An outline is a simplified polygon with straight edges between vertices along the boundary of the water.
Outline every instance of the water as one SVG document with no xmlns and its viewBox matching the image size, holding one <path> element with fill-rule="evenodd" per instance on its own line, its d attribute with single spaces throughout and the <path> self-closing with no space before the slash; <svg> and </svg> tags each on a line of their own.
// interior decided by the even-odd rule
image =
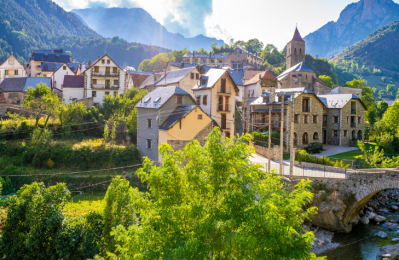
<svg viewBox="0 0 399 260">
<path fill-rule="evenodd" d="M 341 244 L 338 248 L 320 254 L 319 256 L 327 256 L 328 260 L 334 259 L 338 259 L 342 260 L 346 259 L 355 260 L 375 260 L 381 248 L 386 245 L 391 244 L 396 244 L 399 242 L 393 242 L 392 238 L 399 238 L 399 233 L 396 231 L 390 231 L 385 223 L 378 226 L 374 221 L 370 221 L 370 225 L 364 225 L 360 223 L 352 228 L 352 232 L 346 234 L 344 233 L 335 233 L 332 241 Z M 392 219 L 399 221 L 399 211 L 397 212 L 383 213 L 387 220 Z M 384 231 L 388 236 L 387 238 L 383 239 L 373 236 L 379 231 Z M 392 227 L 399 227 L 399 225 L 395 226 L 389 226 Z"/>
</svg>

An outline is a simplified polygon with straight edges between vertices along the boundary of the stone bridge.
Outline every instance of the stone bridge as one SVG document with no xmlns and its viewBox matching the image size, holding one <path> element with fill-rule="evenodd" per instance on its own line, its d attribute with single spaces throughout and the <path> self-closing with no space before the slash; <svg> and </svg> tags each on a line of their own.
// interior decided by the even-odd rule
<svg viewBox="0 0 399 260">
<path fill-rule="evenodd" d="M 399 169 L 374 169 L 365 171 L 347 171 L 345 179 L 305 177 L 296 177 L 291 180 L 291 185 L 295 184 L 301 179 L 308 179 L 312 180 L 312 186 L 317 192 L 314 199 L 314 205 L 318 207 L 318 214 L 310 216 L 311 222 L 315 225 L 332 231 L 349 232 L 352 230 L 352 226 L 358 218 L 360 212 L 368 201 L 377 193 L 383 190 L 388 189 L 399 188 Z M 330 196 L 321 196 L 324 192 Z"/>
</svg>

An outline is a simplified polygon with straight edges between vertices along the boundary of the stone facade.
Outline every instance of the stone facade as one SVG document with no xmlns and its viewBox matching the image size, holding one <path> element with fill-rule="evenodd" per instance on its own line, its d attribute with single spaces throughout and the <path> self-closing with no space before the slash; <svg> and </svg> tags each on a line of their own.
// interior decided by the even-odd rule
<svg viewBox="0 0 399 260">
<path fill-rule="evenodd" d="M 341 110 L 342 119 L 341 126 L 342 130 L 340 134 L 341 141 L 339 145 L 349 145 L 350 141 L 358 139 L 359 140 L 363 140 L 364 136 L 365 126 L 365 113 L 366 109 L 360 100 L 356 99 L 353 99 L 347 103 Z M 345 137 L 345 131 L 347 132 Z"/>
<path fill-rule="evenodd" d="M 261 155 L 267 158 L 268 158 L 269 154 L 269 150 L 268 147 L 261 146 L 257 145 L 251 144 L 255 149 L 256 153 Z M 271 160 L 280 160 L 280 146 L 277 145 L 273 145 L 271 149 Z"/>
<path fill-rule="evenodd" d="M 286 68 L 288 69 L 297 64 L 305 61 L 305 42 L 303 41 L 295 41 L 291 40 L 287 45 L 287 47 Z"/>
<path fill-rule="evenodd" d="M 325 108 L 324 110 L 323 117 L 323 143 L 331 145 L 336 145 L 337 147 L 340 143 L 340 133 L 341 125 L 340 127 L 341 117 L 341 110 L 339 109 L 329 109 Z"/>
<path fill-rule="evenodd" d="M 297 88 L 304 87 L 308 89 L 317 94 L 324 95 L 324 94 L 328 94 L 331 92 L 331 88 L 330 88 L 323 82 L 317 77 L 315 72 L 309 72 L 299 71 L 297 72 L 290 72 L 289 75 L 285 76 L 286 77 L 279 78 L 279 88 Z"/>
<path fill-rule="evenodd" d="M 4 116 L 7 112 L 7 103 L 0 103 L 0 117 Z"/>
<path fill-rule="evenodd" d="M 19 105 L 23 103 L 25 98 L 25 93 L 23 92 L 3 92 L 8 104 L 12 104 Z"/>
</svg>

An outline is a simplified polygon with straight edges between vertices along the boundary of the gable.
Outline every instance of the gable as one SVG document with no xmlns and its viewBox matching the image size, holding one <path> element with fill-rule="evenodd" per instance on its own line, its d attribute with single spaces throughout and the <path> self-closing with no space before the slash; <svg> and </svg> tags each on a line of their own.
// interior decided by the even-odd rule
<svg viewBox="0 0 399 260">
<path fill-rule="evenodd" d="M 0 64 L 0 68 L 5 68 L 11 66 L 17 68 L 20 66 L 21 67 L 24 69 L 26 68 L 11 54 L 1 63 Z M 9 61 L 12 61 L 13 64 L 10 64 Z"/>
<path fill-rule="evenodd" d="M 90 67 L 85 70 L 85 72 L 88 71 L 95 66 L 105 66 L 109 65 L 110 66 L 114 66 L 118 67 L 118 69 L 123 71 L 119 65 L 115 62 L 106 54 L 105 55 L 98 59 L 94 62 L 93 63 Z M 110 64 L 107 63 L 107 59 L 111 60 L 110 61 Z M 105 60 L 103 65 L 102 61 L 103 59 Z"/>
</svg>

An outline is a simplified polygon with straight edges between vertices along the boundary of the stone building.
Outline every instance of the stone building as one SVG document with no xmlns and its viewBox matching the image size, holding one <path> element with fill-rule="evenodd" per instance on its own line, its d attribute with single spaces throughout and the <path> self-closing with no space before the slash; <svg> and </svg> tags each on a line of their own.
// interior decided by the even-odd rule
<svg viewBox="0 0 399 260">
<path fill-rule="evenodd" d="M 264 93 L 268 91 L 271 87 L 275 89 L 278 85 L 278 81 L 277 78 L 268 71 L 264 71 L 254 75 L 252 78 L 244 83 L 244 87 L 243 98 L 245 99 L 251 97 L 259 97 Z"/>
<path fill-rule="evenodd" d="M 353 94 L 357 96 L 357 97 L 361 99 L 362 97 L 362 89 L 358 88 L 349 87 L 345 86 L 337 86 L 331 90 L 331 94 Z"/>
<path fill-rule="evenodd" d="M 4 96 L 6 99 L 8 104 L 20 105 L 24 102 L 25 98 L 26 91 L 29 87 L 36 88 L 37 84 L 42 83 L 46 84 L 50 89 L 52 88 L 51 83 L 51 78 L 33 77 L 17 77 L 13 78 L 5 78 L 0 84 L 0 88 L 3 92 Z"/>
<path fill-rule="evenodd" d="M 4 94 L 0 88 L 0 117 L 4 116 L 7 112 L 7 101 Z"/>
<path fill-rule="evenodd" d="M 287 45 L 286 70 L 287 69 L 289 69 L 295 65 L 302 62 L 305 62 L 305 42 L 302 38 L 297 28 L 296 28 L 292 39 Z"/>
<path fill-rule="evenodd" d="M 154 88 L 173 86 L 177 86 L 187 92 L 194 96 L 194 94 L 192 90 L 191 90 L 194 85 L 196 85 L 200 78 L 200 72 L 197 67 L 193 66 L 195 67 L 189 67 L 182 69 L 169 71 L 164 74 L 163 77 L 159 78 L 154 84 Z"/>
<path fill-rule="evenodd" d="M 189 64 L 200 65 L 204 65 L 214 67 L 218 66 L 220 67 L 229 66 L 228 57 L 228 55 L 218 54 L 213 54 L 193 53 L 188 53 L 184 54 L 183 59 L 185 65 Z M 184 64 L 183 66 L 184 69 Z"/>
<path fill-rule="evenodd" d="M 256 70 L 262 70 L 263 68 L 263 59 L 256 54 L 258 53 L 252 53 L 244 49 L 240 48 L 236 48 L 228 57 L 227 61 L 232 69 L 237 71 Z"/>
<path fill-rule="evenodd" d="M 334 145 L 348 145 L 355 142 L 356 139 L 363 140 L 365 127 L 365 112 L 367 109 L 365 105 L 360 98 L 352 94 L 337 94 L 335 95 L 320 95 L 319 97 L 325 105 L 323 113 L 323 143 Z"/>
</svg>

